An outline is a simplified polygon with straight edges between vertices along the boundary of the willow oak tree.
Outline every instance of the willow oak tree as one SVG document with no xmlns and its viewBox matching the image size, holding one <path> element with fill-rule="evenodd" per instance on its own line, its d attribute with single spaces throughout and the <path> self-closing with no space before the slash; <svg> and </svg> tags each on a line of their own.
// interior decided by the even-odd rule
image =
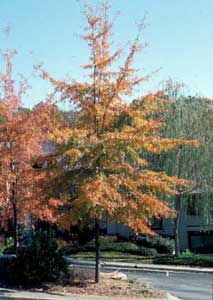
<svg viewBox="0 0 213 300">
<path fill-rule="evenodd" d="M 13 68 L 12 59 L 16 51 L 5 51 L 2 55 L 5 62 L 6 70 L 0 74 L 0 206 L 1 226 L 7 227 L 8 221 L 13 220 L 14 230 L 14 246 L 16 249 L 18 242 L 18 225 L 27 222 L 30 216 L 41 219 L 54 220 L 54 215 L 53 210 L 56 204 L 56 202 L 46 198 L 42 187 L 42 183 L 45 174 L 37 170 L 33 165 L 38 155 L 42 155 L 42 144 L 48 140 L 48 135 L 55 126 L 52 121 L 52 105 L 47 103 L 40 104 L 31 110 L 24 108 L 22 98 L 28 87 L 27 82 L 22 78 L 18 92 L 15 88 L 16 84 L 13 78 L 12 70 Z"/>
<path fill-rule="evenodd" d="M 212 144 L 213 146 L 213 130 L 212 107 L 212 100 L 194 97 L 176 97 L 173 102 L 169 103 L 165 118 L 166 125 L 163 131 L 163 135 L 168 138 L 175 138 L 196 140 L 200 143 L 199 147 L 194 147 L 193 145 L 179 146 L 171 151 L 162 154 L 152 161 L 155 170 L 163 170 L 171 176 L 176 176 L 187 180 L 188 184 L 177 189 L 176 195 L 171 198 L 173 205 L 177 212 L 175 220 L 175 253 L 177 257 L 180 253 L 180 244 L 179 239 L 180 235 L 180 231 L 179 227 L 181 218 L 187 214 L 186 206 L 192 202 L 192 198 L 196 198 L 196 202 L 191 203 L 194 207 L 194 210 L 201 213 L 204 217 L 203 224 L 207 224 L 212 218 L 212 191 L 213 175 L 212 171 L 213 157 Z"/>
<path fill-rule="evenodd" d="M 112 53 L 111 48 L 111 33 L 112 25 L 109 19 L 108 5 L 102 5 L 101 8 L 87 7 L 84 13 L 87 24 L 83 38 L 88 44 L 90 51 L 89 63 L 83 68 L 89 71 L 88 80 L 84 82 L 73 81 L 67 82 L 54 79 L 48 72 L 42 70 L 42 76 L 50 81 L 61 96 L 62 101 L 68 99 L 76 112 L 76 121 L 70 123 L 59 131 L 55 132 L 55 144 L 59 152 L 63 154 L 66 165 L 63 171 L 67 174 L 66 181 L 66 186 L 73 187 L 74 195 L 70 201 L 69 211 L 64 212 L 64 220 L 71 222 L 79 216 L 79 211 L 85 210 L 95 222 L 96 232 L 96 283 L 99 279 L 99 221 L 105 217 L 112 221 L 116 221 L 124 224 L 138 232 L 154 234 L 149 225 L 152 217 L 160 218 L 174 216 L 174 211 L 163 201 L 158 197 L 158 193 L 173 194 L 176 186 L 185 183 L 180 179 L 168 176 L 162 172 L 155 172 L 148 169 L 149 162 L 140 158 L 140 152 L 159 153 L 173 148 L 186 142 L 175 139 L 169 139 L 160 137 L 160 130 L 163 124 L 160 120 L 154 120 L 155 113 L 164 107 L 163 92 L 151 93 L 130 103 L 126 99 L 133 98 L 134 90 L 144 82 L 147 78 L 139 75 L 133 66 L 135 57 L 143 48 L 140 43 L 141 24 L 137 35 L 126 56 L 121 48 Z M 124 59 L 123 63 L 119 68 L 118 65 Z"/>
</svg>

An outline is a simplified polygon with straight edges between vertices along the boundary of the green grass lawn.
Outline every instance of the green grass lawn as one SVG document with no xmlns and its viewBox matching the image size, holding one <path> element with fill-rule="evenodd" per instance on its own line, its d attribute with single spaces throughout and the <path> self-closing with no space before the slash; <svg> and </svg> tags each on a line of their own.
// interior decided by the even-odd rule
<svg viewBox="0 0 213 300">
<path fill-rule="evenodd" d="M 177 265 L 205 267 L 213 267 L 213 257 L 211 256 L 197 254 L 193 254 L 188 256 L 181 255 L 179 258 L 168 256 L 169 257 L 163 256 L 155 258 L 151 258 L 143 256 L 125 253 L 123 253 L 115 251 L 102 251 L 101 254 L 101 260 L 106 261 L 118 262 L 137 263 L 143 263 L 160 264 Z M 94 261 L 95 259 L 95 252 L 78 252 L 78 253 L 70 255 L 68 256 L 75 259 L 84 260 L 89 260 Z"/>
<path fill-rule="evenodd" d="M 151 260 L 149 258 L 137 255 L 121 253 L 122 252 L 108 251 L 105 251 L 101 252 L 101 260 L 107 261 L 120 262 L 138 263 L 143 262 L 151 262 Z M 95 252 L 79 252 L 76 254 L 69 255 L 69 257 L 76 259 L 83 260 L 95 260 Z"/>
</svg>

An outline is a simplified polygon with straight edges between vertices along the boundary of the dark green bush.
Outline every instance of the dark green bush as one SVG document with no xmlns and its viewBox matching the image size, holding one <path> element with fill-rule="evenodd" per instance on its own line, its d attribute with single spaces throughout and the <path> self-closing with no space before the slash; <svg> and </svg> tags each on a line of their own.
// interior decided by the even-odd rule
<svg viewBox="0 0 213 300">
<path fill-rule="evenodd" d="M 154 256 L 158 256 L 158 254 L 157 250 L 153 248 L 143 247 L 141 245 L 140 250 L 138 254 L 144 256 L 152 256 L 150 257 Z"/>
<path fill-rule="evenodd" d="M 0 258 L 0 281 L 8 281 L 10 277 L 10 266 L 13 265 L 16 259 L 15 255 L 1 255 Z"/>
<path fill-rule="evenodd" d="M 156 256 L 158 252 L 154 249 L 148 248 L 149 247 L 140 246 L 132 242 L 109 242 L 107 243 L 101 243 L 100 248 L 101 251 L 112 251 L 131 254 L 147 256 Z M 92 243 L 85 244 L 84 246 L 74 247 L 66 247 L 64 252 L 66 255 L 70 254 L 74 254 L 80 252 L 94 252 L 95 250 L 95 243 L 90 242 Z"/>
<path fill-rule="evenodd" d="M 15 284 L 28 285 L 38 285 L 44 282 L 56 281 L 65 278 L 67 271 L 67 267 L 64 259 L 63 258 L 62 253 L 58 250 L 58 246 L 55 240 L 51 238 L 49 238 L 47 234 L 42 231 L 34 236 L 29 246 L 25 248 L 19 249 L 16 260 L 10 265 L 10 281 Z"/>
<path fill-rule="evenodd" d="M 158 253 L 163 254 L 172 254 L 174 250 L 174 241 L 170 239 L 161 237 L 149 236 L 144 236 L 140 235 L 136 237 L 136 242 L 138 246 L 143 246 L 156 249 Z"/>
<path fill-rule="evenodd" d="M 198 254 L 192 254 L 191 256 L 179 255 L 181 256 L 177 258 L 173 256 L 168 257 L 164 257 L 158 258 L 154 260 L 154 263 L 159 264 L 179 265 L 191 266 L 208 267 L 213 267 L 213 257 L 209 256 L 202 255 Z"/>
<path fill-rule="evenodd" d="M 126 253 L 136 253 L 139 249 L 139 248 L 136 244 L 129 242 L 111 242 L 107 243 L 103 243 L 101 246 L 101 250 L 104 251 L 114 251 Z"/>
<path fill-rule="evenodd" d="M 15 254 L 16 252 L 14 246 L 14 241 L 13 237 L 8 237 L 6 240 L 6 245 L 3 246 L 2 249 L 3 254 Z"/>
<path fill-rule="evenodd" d="M 8 246 L 10 247 L 5 247 L 2 252 L 4 252 L 2 253 L 7 255 L 8 253 L 10 255 L 11 254 L 15 254 L 16 252 L 15 248 L 13 247 L 15 246 Z"/>
<path fill-rule="evenodd" d="M 119 252 L 132 254 L 136 255 L 149 256 L 153 256 L 157 255 L 157 251 L 154 249 L 153 249 L 146 247 L 139 246 L 136 244 L 132 242 L 117 242 L 113 243 L 102 244 L 101 249 L 103 251 L 115 251 Z"/>
</svg>

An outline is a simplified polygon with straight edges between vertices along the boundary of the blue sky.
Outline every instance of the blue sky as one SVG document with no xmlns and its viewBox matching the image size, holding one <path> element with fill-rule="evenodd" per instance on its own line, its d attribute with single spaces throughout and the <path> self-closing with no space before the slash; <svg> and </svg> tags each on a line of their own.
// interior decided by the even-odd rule
<svg viewBox="0 0 213 300">
<path fill-rule="evenodd" d="M 120 10 L 120 14 L 115 23 L 114 34 L 115 45 L 124 45 L 134 37 L 137 22 L 146 14 L 147 25 L 142 36 L 142 41 L 148 44 L 145 50 L 136 60 L 136 65 L 143 73 L 148 74 L 160 69 L 146 85 L 142 86 L 139 92 L 143 93 L 151 89 L 155 89 L 168 78 L 185 83 L 185 93 L 213 97 L 213 0 L 111 0 L 112 14 Z M 14 61 L 16 74 L 21 73 L 27 77 L 32 87 L 25 98 L 27 107 L 44 100 L 49 88 L 48 84 L 37 77 L 33 76 L 33 65 L 43 62 L 46 69 L 56 77 L 62 79 L 68 76 L 77 79 L 83 79 L 83 74 L 80 66 L 87 62 L 88 50 L 85 43 L 80 39 L 85 23 L 80 11 L 79 0 L 0 0 L 0 30 L 10 23 L 12 30 L 8 37 L 0 31 L 0 49 L 11 48 L 17 48 L 18 54 Z M 98 1 L 88 0 L 89 5 Z"/>
</svg>

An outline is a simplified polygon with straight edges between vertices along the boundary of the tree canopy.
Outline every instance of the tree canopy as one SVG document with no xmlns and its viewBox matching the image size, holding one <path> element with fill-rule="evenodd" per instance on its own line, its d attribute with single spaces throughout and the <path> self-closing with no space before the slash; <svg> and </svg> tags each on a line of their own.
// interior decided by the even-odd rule
<svg viewBox="0 0 213 300">
<path fill-rule="evenodd" d="M 39 104 L 32 110 L 24 108 L 22 100 L 23 95 L 29 86 L 24 78 L 20 81 L 20 89 L 16 91 L 12 70 L 13 68 L 12 59 L 15 54 L 15 51 L 6 51 L 3 55 L 5 63 L 6 69 L 5 73 L 0 73 L 0 80 L 1 84 L 0 89 L 0 149 L 0 205 L 1 225 L 6 227 L 9 220 L 13 220 L 15 228 L 15 245 L 17 242 L 17 232 L 18 224 L 27 222 L 30 216 L 40 219 L 54 220 L 54 215 L 53 210 L 54 206 L 50 199 L 46 198 L 42 185 L 45 176 L 45 172 L 40 172 L 34 167 L 34 163 L 39 155 L 44 155 L 43 150 L 43 143 L 47 141 L 52 129 L 55 128 L 52 116 L 53 106 L 47 102 Z"/>
<path fill-rule="evenodd" d="M 167 204 L 158 197 L 159 193 L 174 194 L 176 186 L 184 184 L 183 180 L 169 176 L 162 172 L 149 171 L 149 162 L 140 156 L 141 151 L 149 153 L 159 153 L 173 149 L 178 145 L 191 143 L 182 139 L 165 138 L 160 135 L 163 123 L 160 117 L 156 120 L 156 116 L 165 106 L 166 100 L 165 91 L 160 91 L 137 98 L 134 102 L 126 101 L 126 97 L 133 98 L 135 88 L 141 85 L 146 80 L 146 76 L 139 76 L 133 65 L 136 54 L 140 52 L 143 47 L 140 43 L 140 36 L 143 25 L 140 25 L 136 37 L 125 56 L 123 49 L 119 49 L 112 53 L 110 40 L 111 36 L 112 24 L 109 19 L 108 5 L 103 4 L 100 9 L 92 7 L 86 7 L 84 14 L 86 18 L 87 25 L 83 38 L 87 43 L 90 50 L 89 62 L 83 68 L 89 71 L 88 80 L 84 82 L 73 81 L 69 82 L 54 79 L 48 72 L 42 70 L 42 76 L 51 82 L 60 96 L 62 101 L 68 100 L 76 111 L 77 118 L 75 122 L 65 122 L 61 129 L 56 131 L 54 136 L 56 148 L 61 157 L 60 165 L 63 159 L 65 164 L 63 174 L 59 171 L 67 188 L 74 191 L 69 203 L 69 211 L 64 214 L 64 221 L 69 223 L 80 217 L 75 208 L 84 207 L 93 219 L 100 219 L 106 217 L 110 220 L 118 221 L 137 231 L 154 234 L 149 225 L 151 216 L 156 218 L 174 216 L 174 212 Z M 123 58 L 123 64 L 117 66 Z M 69 198 L 69 192 L 65 195 Z"/>
</svg>

